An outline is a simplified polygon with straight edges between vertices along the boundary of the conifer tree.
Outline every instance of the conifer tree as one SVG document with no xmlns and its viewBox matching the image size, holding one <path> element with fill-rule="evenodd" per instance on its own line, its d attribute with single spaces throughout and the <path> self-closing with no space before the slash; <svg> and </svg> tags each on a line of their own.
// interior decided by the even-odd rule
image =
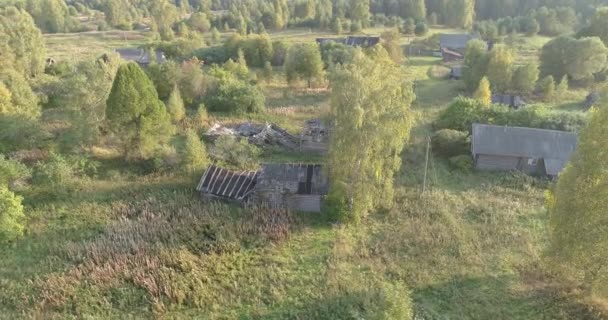
<svg viewBox="0 0 608 320">
<path fill-rule="evenodd" d="M 127 159 L 148 159 L 153 156 L 160 146 L 169 140 L 173 132 L 173 128 L 170 122 L 170 118 L 163 103 L 158 98 L 157 93 L 151 81 L 136 63 L 128 63 L 119 67 L 107 102 L 106 114 L 109 126 L 120 140 Z"/>
<path fill-rule="evenodd" d="M 491 95 L 492 95 L 490 87 L 490 83 L 487 77 L 483 77 L 480 82 L 478 88 L 474 94 L 474 98 L 482 103 L 488 107 L 491 103 Z"/>
<path fill-rule="evenodd" d="M 608 109 L 606 105 L 592 111 L 587 126 L 579 132 L 577 147 L 567 167 L 561 174 L 553 193 L 549 194 L 547 204 L 550 215 L 549 225 L 550 245 L 550 257 L 554 263 L 550 264 L 557 268 L 570 278 L 575 280 L 584 285 L 589 294 L 595 286 L 605 290 L 608 283 L 608 216 L 605 211 L 608 206 L 608 141 Z"/>
<path fill-rule="evenodd" d="M 169 98 L 166 105 L 167 106 L 167 110 L 171 116 L 172 120 L 175 122 L 179 122 L 184 119 L 186 112 L 183 100 L 178 86 L 176 85 Z"/>
<path fill-rule="evenodd" d="M 190 174 L 195 173 L 202 170 L 211 163 L 210 162 L 206 148 L 194 131 L 190 130 L 186 134 L 186 140 L 183 154 L 182 159 L 182 167 L 185 172 Z"/>
</svg>

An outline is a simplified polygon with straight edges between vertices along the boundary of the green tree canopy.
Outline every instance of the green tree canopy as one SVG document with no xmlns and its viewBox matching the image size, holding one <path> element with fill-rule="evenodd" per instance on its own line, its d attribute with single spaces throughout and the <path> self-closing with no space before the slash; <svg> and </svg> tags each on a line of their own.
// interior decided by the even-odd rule
<svg viewBox="0 0 608 320">
<path fill-rule="evenodd" d="M 514 55 L 511 49 L 503 45 L 496 45 L 489 54 L 486 74 L 492 86 L 492 90 L 498 93 L 505 93 L 510 88 L 513 71 L 512 67 L 514 60 Z"/>
<path fill-rule="evenodd" d="M 465 51 L 463 69 L 463 78 L 466 87 L 469 92 L 473 92 L 477 88 L 482 77 L 485 75 L 487 67 L 487 43 L 480 40 L 473 40 L 468 42 Z"/>
<path fill-rule="evenodd" d="M 361 50 L 357 51 L 351 63 L 337 66 L 331 76 L 332 93 L 331 100 L 331 109 L 335 122 L 330 143 L 328 163 L 331 169 L 330 174 L 332 182 L 330 193 L 331 202 L 343 220 L 357 221 L 370 211 L 381 206 L 390 206 L 393 198 L 393 175 L 400 167 L 400 155 L 405 143 L 408 139 L 412 120 L 409 109 L 414 96 L 411 84 L 404 80 L 401 68 L 393 62 L 382 47 L 376 46 L 366 55 Z"/>
<path fill-rule="evenodd" d="M 16 195 L 5 186 L 0 186 L 0 244 L 12 241 L 22 235 L 24 230 L 24 225 L 23 225 L 25 218 L 22 202 L 22 197 Z"/>
<path fill-rule="evenodd" d="M 566 74 L 574 80 L 579 80 L 591 77 L 593 74 L 603 70 L 606 66 L 608 50 L 600 39 L 596 37 L 578 39 L 562 36 L 550 41 L 543 47 L 540 58 L 541 62 L 541 74 L 544 76 L 551 75 L 556 79 L 560 79 Z"/>
<path fill-rule="evenodd" d="M 150 159 L 161 145 L 169 140 L 173 132 L 169 116 L 164 105 L 159 99 L 153 84 L 137 64 L 129 63 L 119 67 L 107 102 L 106 114 L 110 128 L 121 141 L 125 157 L 129 159 Z"/>
<path fill-rule="evenodd" d="M 608 163 L 605 159 L 608 155 L 608 108 L 603 106 L 597 110 L 593 111 L 588 125 L 580 132 L 576 151 L 572 157 L 569 164 L 560 176 L 554 191 L 548 199 L 548 207 L 550 215 L 549 227 L 551 244 L 550 256 L 557 263 L 551 264 L 562 271 L 571 278 L 578 281 L 590 289 L 595 285 L 605 290 L 608 283 L 608 217 L 605 212 L 608 207 Z"/>
<path fill-rule="evenodd" d="M 285 72 L 288 82 L 292 82 L 298 80 L 306 80 L 310 88 L 312 81 L 321 81 L 324 75 L 323 68 L 323 63 L 318 45 L 311 43 L 293 44 L 288 50 L 285 62 Z"/>
<path fill-rule="evenodd" d="M 205 146 L 193 130 L 189 130 L 186 134 L 186 140 L 182 157 L 182 161 L 181 163 L 183 170 L 187 173 L 192 174 L 197 173 L 201 171 L 211 163 Z"/>
<path fill-rule="evenodd" d="M 21 73 L 27 77 L 34 76 L 43 72 L 44 70 L 46 55 L 46 51 L 43 39 L 40 30 L 36 27 L 32 18 L 27 12 L 11 7 L 0 9 L 0 56 L 2 56 L 0 63 L 0 73 L 4 73 L 4 70 L 13 69 Z"/>
<path fill-rule="evenodd" d="M 539 75 L 539 71 L 538 66 L 534 63 L 530 63 L 516 67 L 513 73 L 512 82 L 512 90 L 521 94 L 527 95 L 533 92 L 535 88 Z"/>
</svg>

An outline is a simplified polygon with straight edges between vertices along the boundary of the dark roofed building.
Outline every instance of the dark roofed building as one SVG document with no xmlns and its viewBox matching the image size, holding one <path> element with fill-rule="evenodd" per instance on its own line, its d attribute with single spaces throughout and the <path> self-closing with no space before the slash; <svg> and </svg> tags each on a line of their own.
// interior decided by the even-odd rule
<svg viewBox="0 0 608 320">
<path fill-rule="evenodd" d="M 345 44 L 350 46 L 363 47 L 365 48 L 374 46 L 380 42 L 380 37 L 376 36 L 349 36 L 346 38 L 317 38 L 316 41 L 319 45 L 321 45 L 333 42 L 336 43 Z"/>
<path fill-rule="evenodd" d="M 589 109 L 594 106 L 599 102 L 601 98 L 599 93 L 595 92 L 592 92 L 588 94 L 585 100 L 585 108 L 588 109 Z"/>
<path fill-rule="evenodd" d="M 346 46 L 347 45 L 361 47 L 370 47 L 374 46 L 380 42 L 380 37 L 376 36 L 348 36 L 345 41 Z"/>
<path fill-rule="evenodd" d="M 491 102 L 494 104 L 499 104 L 506 105 L 510 107 L 515 109 L 519 109 L 520 107 L 525 106 L 525 102 L 520 96 L 514 95 L 507 95 L 493 94 L 491 97 Z"/>
<path fill-rule="evenodd" d="M 316 41 L 319 45 L 323 45 L 329 43 L 338 43 L 343 44 L 346 42 L 346 38 L 317 38 Z"/>
<path fill-rule="evenodd" d="M 501 170 L 505 171 L 516 170 L 532 174 L 546 175 L 552 177 L 558 176 L 569 160 L 577 145 L 577 136 L 573 133 L 560 131 L 528 128 L 473 124 L 471 142 L 471 151 L 474 158 L 476 168 L 482 170 Z"/>
<path fill-rule="evenodd" d="M 450 79 L 461 79 L 463 74 L 463 67 L 461 66 L 455 66 L 451 68 L 450 73 Z"/>
<path fill-rule="evenodd" d="M 462 51 L 466 48 L 467 44 L 470 40 L 477 39 L 475 36 L 467 34 L 441 34 L 440 37 L 440 47 L 449 49 L 457 51 Z"/>
<path fill-rule="evenodd" d="M 212 165 L 206 170 L 198 184 L 196 190 L 200 192 L 202 196 L 213 198 L 226 200 L 241 203 L 245 202 L 254 190 L 259 172 L 257 171 L 243 171 L 237 172 L 228 170 Z"/>
<path fill-rule="evenodd" d="M 116 49 L 116 52 L 120 55 L 123 60 L 135 62 L 144 67 L 148 65 L 153 62 L 162 63 L 166 62 L 166 58 L 163 52 L 159 50 L 154 51 L 156 56 L 151 58 L 149 51 L 142 48 L 124 48 L 122 49 Z"/>
<path fill-rule="evenodd" d="M 463 59 L 465 50 L 468 42 L 473 39 L 477 39 L 477 37 L 473 35 L 465 34 L 442 34 L 439 41 L 440 45 L 440 48 L 444 61 L 453 61 Z"/>
</svg>

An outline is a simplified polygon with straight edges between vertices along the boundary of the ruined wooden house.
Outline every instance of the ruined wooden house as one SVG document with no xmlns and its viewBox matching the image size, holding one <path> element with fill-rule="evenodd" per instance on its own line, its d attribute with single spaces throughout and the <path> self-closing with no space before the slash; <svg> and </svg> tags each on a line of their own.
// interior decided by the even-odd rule
<svg viewBox="0 0 608 320">
<path fill-rule="evenodd" d="M 328 180 L 328 176 L 322 166 L 318 164 L 265 164 L 261 170 L 258 177 L 255 189 L 254 198 L 258 202 L 266 204 L 272 207 L 284 207 L 295 211 L 312 212 L 321 212 L 323 197 L 327 194 L 329 186 Z"/>
<path fill-rule="evenodd" d="M 154 62 L 158 63 L 162 63 L 166 62 L 166 58 L 163 51 L 157 50 L 147 50 L 143 48 L 123 48 L 115 50 L 120 56 L 123 60 L 131 62 L 137 62 L 141 67 L 146 67 Z"/>
<path fill-rule="evenodd" d="M 196 189 L 203 197 L 224 200 L 241 204 L 245 203 L 253 193 L 259 173 L 258 171 L 232 171 L 212 165 L 205 171 L 198 184 Z"/>
<path fill-rule="evenodd" d="M 260 170 L 235 172 L 214 166 L 210 166 L 203 175 L 196 189 L 204 198 L 218 199 L 243 205 L 262 205 L 286 208 L 297 211 L 310 212 L 321 212 L 323 197 L 327 194 L 329 186 L 328 177 L 321 165 L 315 164 L 264 164 Z"/>
</svg>

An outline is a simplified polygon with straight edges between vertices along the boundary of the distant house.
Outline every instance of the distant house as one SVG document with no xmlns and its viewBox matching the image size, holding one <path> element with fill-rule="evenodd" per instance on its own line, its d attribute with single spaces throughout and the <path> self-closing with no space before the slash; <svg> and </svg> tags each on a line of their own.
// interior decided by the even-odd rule
<svg viewBox="0 0 608 320">
<path fill-rule="evenodd" d="M 374 46 L 380 42 L 380 37 L 376 36 L 348 36 L 346 39 L 345 44 L 347 45 L 359 47 L 370 47 Z"/>
<path fill-rule="evenodd" d="M 321 45 L 332 42 L 337 43 L 345 44 L 350 46 L 361 47 L 365 48 L 374 46 L 380 42 L 380 37 L 374 36 L 349 36 L 345 38 L 317 38 L 316 41 L 319 45 Z"/>
<path fill-rule="evenodd" d="M 243 171 L 239 172 L 227 170 L 213 165 L 208 168 L 202 176 L 196 189 L 204 198 L 218 199 L 243 205 L 248 204 L 262 204 L 274 207 L 284 207 L 295 211 L 314 212 L 321 212 L 323 197 L 327 194 L 329 186 L 328 177 L 321 165 L 313 164 L 265 164 L 259 171 Z"/>
<path fill-rule="evenodd" d="M 568 132 L 529 128 L 499 126 L 479 124 L 473 124 L 471 142 L 471 151 L 474 158 L 476 168 L 480 170 L 501 170 L 505 171 L 514 170 L 521 171 L 529 174 L 544 175 L 552 177 L 558 176 L 569 160 L 578 143 L 576 134 Z"/>
<path fill-rule="evenodd" d="M 451 68 L 449 77 L 452 79 L 458 80 L 462 78 L 463 72 L 463 67 L 461 66 L 455 66 Z"/>
<path fill-rule="evenodd" d="M 345 44 L 346 38 L 317 38 L 316 40 L 317 44 L 322 45 L 329 43 L 336 43 Z"/>
<path fill-rule="evenodd" d="M 120 55 L 123 60 L 135 62 L 144 67 L 148 66 L 152 62 L 162 63 L 166 62 L 166 58 L 163 52 L 159 50 L 154 51 L 156 55 L 151 57 L 149 50 L 146 50 L 142 48 L 125 48 L 121 49 L 116 49 L 116 52 Z"/>
<path fill-rule="evenodd" d="M 468 42 L 478 37 L 472 35 L 466 34 L 442 34 L 439 39 L 440 49 L 443 58 L 446 62 L 458 60 L 463 59 L 465 50 Z"/>
<path fill-rule="evenodd" d="M 506 105 L 510 107 L 515 109 L 519 109 L 520 107 L 525 106 L 525 102 L 520 96 L 514 95 L 507 95 L 493 94 L 491 97 L 491 102 L 494 104 L 499 104 Z"/>
</svg>

